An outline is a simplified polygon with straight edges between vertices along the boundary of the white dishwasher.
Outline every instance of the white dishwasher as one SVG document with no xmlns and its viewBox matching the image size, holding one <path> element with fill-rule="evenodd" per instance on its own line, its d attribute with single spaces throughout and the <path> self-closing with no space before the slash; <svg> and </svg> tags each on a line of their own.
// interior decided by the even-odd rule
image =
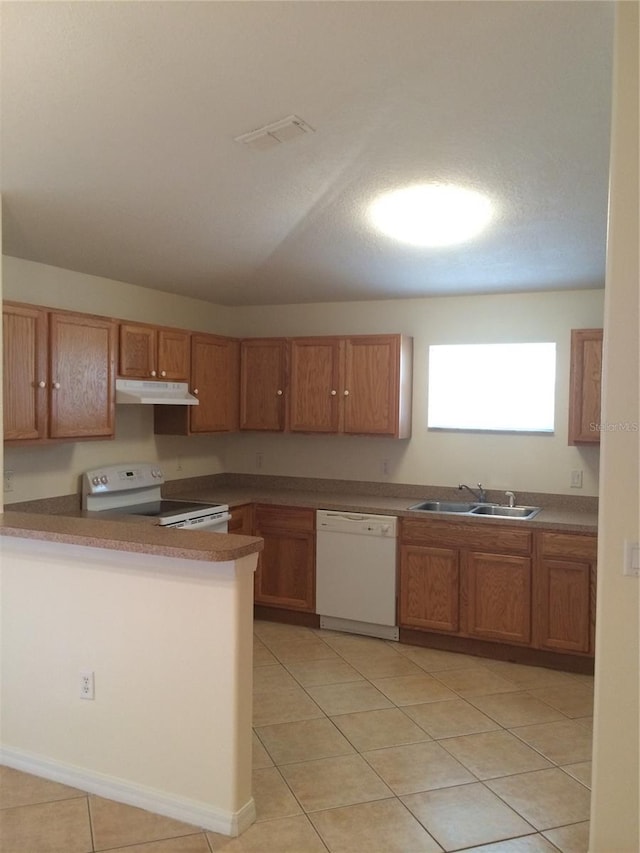
<svg viewBox="0 0 640 853">
<path fill-rule="evenodd" d="M 320 627 L 396 640 L 399 635 L 397 624 L 396 589 L 396 551 L 397 521 L 396 517 L 327 510 L 318 510 L 316 516 L 316 611 L 320 616 Z"/>
</svg>

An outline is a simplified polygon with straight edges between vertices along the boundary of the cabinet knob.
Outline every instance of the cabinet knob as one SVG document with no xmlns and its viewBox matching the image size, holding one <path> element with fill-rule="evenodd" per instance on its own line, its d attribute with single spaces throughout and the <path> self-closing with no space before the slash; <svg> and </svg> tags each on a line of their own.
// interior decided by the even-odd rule
<svg viewBox="0 0 640 853">
<path fill-rule="evenodd" d="M 164 371 L 161 371 L 160 375 L 163 377 L 167 376 L 166 375 L 166 371 L 162 370 Z"/>
<path fill-rule="evenodd" d="M 283 395 L 283 391 L 280 389 L 278 389 L 276 393 L 277 393 L 277 396 L 281 396 Z"/>
<path fill-rule="evenodd" d="M 38 382 L 38 387 L 41 388 L 45 388 L 46 386 L 46 382 L 42 380 Z"/>
<path fill-rule="evenodd" d="M 150 373 L 152 377 L 155 377 L 157 375 L 155 370 L 152 370 Z"/>
<path fill-rule="evenodd" d="M 349 396 L 349 390 L 346 390 L 343 392 L 345 397 Z"/>
<path fill-rule="evenodd" d="M 196 396 L 198 396 L 199 392 L 199 390 L 198 388 L 194 388 L 193 390 L 193 394 Z"/>
<path fill-rule="evenodd" d="M 57 390 L 61 387 L 59 382 L 54 382 L 53 384 L 53 388 Z"/>
<path fill-rule="evenodd" d="M 331 397 L 332 396 L 336 396 L 337 395 L 337 391 L 332 389 L 330 392 Z"/>
</svg>

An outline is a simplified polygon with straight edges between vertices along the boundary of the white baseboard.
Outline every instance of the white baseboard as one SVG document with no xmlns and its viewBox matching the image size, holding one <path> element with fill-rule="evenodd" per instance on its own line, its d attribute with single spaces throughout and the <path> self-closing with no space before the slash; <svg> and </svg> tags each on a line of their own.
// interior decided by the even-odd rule
<svg viewBox="0 0 640 853">
<path fill-rule="evenodd" d="M 0 764 L 76 788 L 118 802 L 191 824 L 196 827 L 230 836 L 237 836 L 250 826 L 257 818 L 253 797 L 236 812 L 228 812 L 203 803 L 136 784 L 119 778 L 73 766 L 11 747 L 0 747 Z"/>
</svg>

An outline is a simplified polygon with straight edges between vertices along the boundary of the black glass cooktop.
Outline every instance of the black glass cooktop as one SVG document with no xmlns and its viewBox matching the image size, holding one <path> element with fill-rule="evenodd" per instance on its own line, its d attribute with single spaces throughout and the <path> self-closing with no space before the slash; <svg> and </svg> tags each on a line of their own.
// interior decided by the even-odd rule
<svg viewBox="0 0 640 853">
<path fill-rule="evenodd" d="M 143 504 L 118 508 L 118 514 L 138 515 L 152 517 L 163 517 L 193 512 L 205 512 L 218 509 L 221 505 L 216 504 L 198 503 L 189 501 L 169 500 L 162 500 Z"/>
</svg>

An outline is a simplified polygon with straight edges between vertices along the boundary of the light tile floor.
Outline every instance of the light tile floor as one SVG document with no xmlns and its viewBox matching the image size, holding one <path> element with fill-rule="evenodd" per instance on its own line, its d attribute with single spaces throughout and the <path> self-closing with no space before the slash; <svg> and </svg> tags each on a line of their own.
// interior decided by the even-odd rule
<svg viewBox="0 0 640 853">
<path fill-rule="evenodd" d="M 587 852 L 591 765 L 592 681 L 589 677 L 397 644 L 376 639 L 256 621 L 254 664 L 254 793 L 258 821 L 238 839 L 232 839 L 0 766 L 0 847 L 4 853 L 219 853 L 438 853 L 463 850 L 478 853 L 583 853 Z"/>
</svg>

